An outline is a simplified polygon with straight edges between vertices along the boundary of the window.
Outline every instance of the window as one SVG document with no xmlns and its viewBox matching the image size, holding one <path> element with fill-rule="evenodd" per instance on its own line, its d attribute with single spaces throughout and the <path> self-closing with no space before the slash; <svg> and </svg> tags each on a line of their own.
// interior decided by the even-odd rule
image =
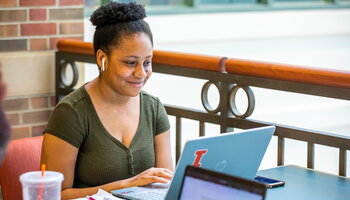
<svg viewBox="0 0 350 200">
<path fill-rule="evenodd" d="M 137 0 L 135 1 L 141 4 L 148 5 L 180 5 L 184 3 L 184 1 L 182 0 Z M 133 2 L 136 0 L 118 0 L 118 2 L 125 3 Z M 104 4 L 110 1 L 111 0 L 101 0 L 102 4 Z"/>
<path fill-rule="evenodd" d="M 161 14 L 202 13 L 216 12 L 249 11 L 260 11 L 294 9 L 312 9 L 316 8 L 320 9 L 325 8 L 325 9 L 334 8 L 350 8 L 350 0 L 136 0 L 136 2 L 142 4 L 146 6 L 147 13 L 151 15 L 157 14 Z M 112 0 L 85 0 L 86 10 L 85 14 L 88 16 L 91 14 L 91 10 L 95 10 L 97 6 L 106 4 Z M 135 0 L 117 0 L 115 1 L 126 3 L 130 2 L 134 2 Z"/>
</svg>

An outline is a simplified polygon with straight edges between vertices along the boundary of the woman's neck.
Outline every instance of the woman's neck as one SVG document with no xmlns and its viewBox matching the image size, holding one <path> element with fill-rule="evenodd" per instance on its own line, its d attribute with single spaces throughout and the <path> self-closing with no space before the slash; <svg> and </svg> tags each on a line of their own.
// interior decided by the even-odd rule
<svg viewBox="0 0 350 200">
<path fill-rule="evenodd" d="M 139 96 L 140 95 L 133 97 L 121 95 L 119 94 L 110 87 L 99 77 L 88 83 L 85 87 L 91 97 L 99 102 L 103 102 L 110 105 L 114 106 L 118 106 L 118 105 L 122 106 L 133 102 L 138 100 Z"/>
</svg>

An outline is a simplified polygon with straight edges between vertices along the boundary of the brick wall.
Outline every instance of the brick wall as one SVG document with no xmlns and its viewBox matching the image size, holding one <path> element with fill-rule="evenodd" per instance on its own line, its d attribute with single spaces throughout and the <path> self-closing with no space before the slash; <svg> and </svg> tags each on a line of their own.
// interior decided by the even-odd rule
<svg viewBox="0 0 350 200">
<path fill-rule="evenodd" d="M 0 52 L 19 51 L 53 50 L 54 49 L 59 38 L 69 38 L 81 40 L 83 39 L 83 10 L 84 0 L 0 0 Z"/>
<path fill-rule="evenodd" d="M 42 135 L 44 129 L 48 118 L 55 104 L 55 100 L 54 96 L 50 95 L 41 95 L 37 96 L 30 96 L 18 98 L 8 99 L 4 100 L 3 105 L 4 110 L 6 114 L 7 118 L 10 123 L 12 127 L 12 139 L 16 139 L 25 137 L 29 137 Z"/>
<path fill-rule="evenodd" d="M 2 66 L 3 78 L 7 84 L 9 89 L 8 94 L 3 103 L 4 110 L 12 127 L 12 138 L 15 139 L 41 135 L 50 114 L 54 106 L 54 80 L 53 76 L 54 66 L 54 51 L 58 40 L 62 38 L 67 38 L 83 40 L 84 24 L 83 20 L 84 14 L 84 0 L 0 0 L 0 63 Z"/>
</svg>

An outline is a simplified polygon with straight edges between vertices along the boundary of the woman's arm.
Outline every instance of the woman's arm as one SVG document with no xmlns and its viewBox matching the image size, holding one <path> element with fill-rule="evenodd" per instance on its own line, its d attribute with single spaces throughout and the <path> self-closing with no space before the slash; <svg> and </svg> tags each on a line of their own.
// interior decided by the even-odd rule
<svg viewBox="0 0 350 200">
<path fill-rule="evenodd" d="M 170 138 L 170 130 L 169 130 L 155 136 L 155 152 L 156 162 L 155 167 L 160 168 L 166 168 L 172 171 L 174 171 L 174 167 L 172 159 L 171 149 Z"/>
<path fill-rule="evenodd" d="M 109 192 L 111 191 L 128 187 L 144 185 L 155 182 L 166 183 L 172 178 L 172 173 L 170 170 L 161 168 L 153 168 L 149 169 L 134 177 L 127 179 L 113 182 L 103 185 L 95 187 L 76 189 L 78 188 L 73 188 L 75 166 L 78 153 L 78 148 L 55 136 L 46 133 L 44 136 L 41 158 L 41 164 L 46 164 L 48 170 L 61 172 L 64 176 L 64 180 L 62 186 L 61 199 L 71 199 L 76 198 L 83 197 L 97 193 L 99 187 L 100 188 Z"/>
</svg>

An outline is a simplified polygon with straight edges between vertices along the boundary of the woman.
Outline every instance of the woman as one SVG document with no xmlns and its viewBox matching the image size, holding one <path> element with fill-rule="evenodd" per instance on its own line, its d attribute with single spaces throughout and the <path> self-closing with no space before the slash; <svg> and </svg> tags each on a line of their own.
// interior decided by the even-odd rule
<svg viewBox="0 0 350 200">
<path fill-rule="evenodd" d="M 97 9 L 91 16 L 90 20 L 96 27 L 93 44 L 97 63 L 100 69 L 99 77 L 79 88 L 61 100 L 52 114 L 45 130 L 41 162 L 46 164 L 48 170 L 58 171 L 64 173 L 64 180 L 62 186 L 62 199 L 70 199 L 93 194 L 97 192 L 98 188 L 108 191 L 129 187 L 145 185 L 153 182 L 167 183 L 172 177 L 173 164 L 171 159 L 169 122 L 164 107 L 158 99 L 140 90 L 151 76 L 152 70 L 151 64 L 153 48 L 152 34 L 148 25 L 143 19 L 146 15 L 143 6 L 133 3 L 125 4 L 114 2 L 110 3 Z"/>
</svg>

